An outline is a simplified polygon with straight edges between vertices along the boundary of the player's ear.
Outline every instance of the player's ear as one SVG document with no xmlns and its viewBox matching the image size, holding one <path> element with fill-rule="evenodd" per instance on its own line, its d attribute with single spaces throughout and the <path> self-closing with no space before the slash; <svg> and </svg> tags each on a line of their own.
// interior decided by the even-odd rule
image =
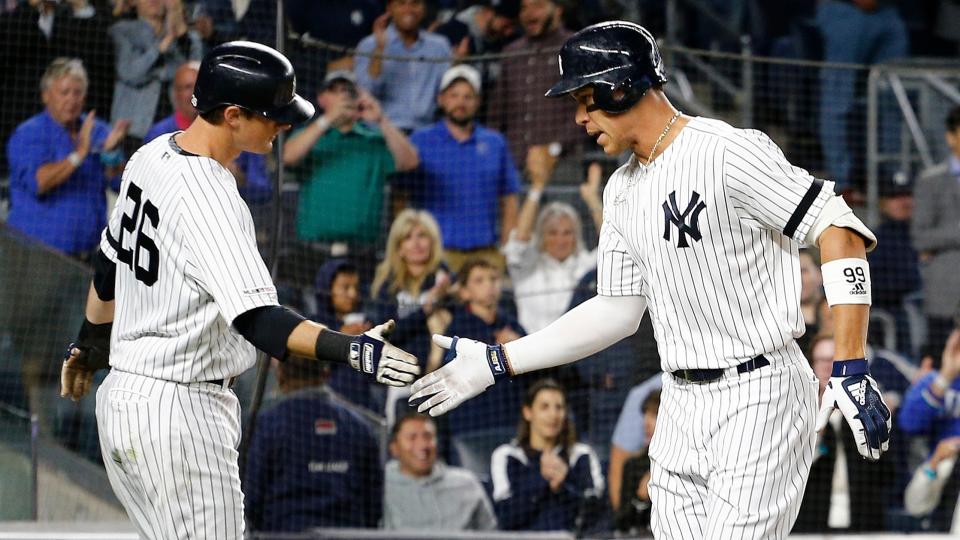
<svg viewBox="0 0 960 540">
<path fill-rule="evenodd" d="M 224 109 L 223 113 L 223 117 L 226 123 L 231 126 L 235 124 L 244 115 L 244 111 L 239 106 L 233 105 L 229 105 Z"/>
</svg>

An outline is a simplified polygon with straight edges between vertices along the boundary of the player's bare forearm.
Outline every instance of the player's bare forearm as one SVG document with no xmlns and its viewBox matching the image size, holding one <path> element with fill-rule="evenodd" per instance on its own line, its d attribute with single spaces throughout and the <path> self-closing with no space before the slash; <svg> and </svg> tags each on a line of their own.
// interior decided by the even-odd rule
<svg viewBox="0 0 960 540">
<path fill-rule="evenodd" d="M 109 323 L 113 321 L 114 315 L 115 301 L 104 301 L 100 299 L 93 284 L 91 283 L 88 294 L 85 310 L 85 317 L 90 323 L 97 324 Z"/>
<path fill-rule="evenodd" d="M 835 360 L 841 360 L 864 357 L 870 306 L 857 304 L 837 304 L 830 309 L 834 320 L 834 336 L 836 345 Z M 819 244 L 822 263 L 847 258 L 866 259 L 865 243 L 862 237 L 850 229 L 830 226 L 819 237 Z"/>
<path fill-rule="evenodd" d="M 287 349 L 290 355 L 308 358 L 316 358 L 316 345 L 317 339 L 322 331 L 326 330 L 325 326 L 310 320 L 304 320 L 297 326 L 293 330 L 287 340 Z M 346 362 L 346 358 L 341 359 L 325 358 L 322 360 Z"/>
</svg>

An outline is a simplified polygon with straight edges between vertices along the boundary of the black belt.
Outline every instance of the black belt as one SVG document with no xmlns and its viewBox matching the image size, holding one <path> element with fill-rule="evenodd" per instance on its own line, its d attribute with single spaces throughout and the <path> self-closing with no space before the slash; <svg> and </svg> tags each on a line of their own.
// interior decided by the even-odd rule
<svg viewBox="0 0 960 540">
<path fill-rule="evenodd" d="M 672 372 L 673 376 L 684 381 L 696 383 L 706 383 L 718 380 L 723 376 L 727 369 L 691 369 L 679 370 Z M 770 365 L 770 361 L 762 355 L 760 355 L 735 367 L 739 375 L 745 373 Z"/>
<path fill-rule="evenodd" d="M 224 379 L 217 379 L 215 380 L 202 381 L 202 382 L 219 386 L 224 387 Z M 232 388 L 235 381 L 237 377 L 232 377 L 227 379 L 227 383 L 226 388 Z"/>
</svg>

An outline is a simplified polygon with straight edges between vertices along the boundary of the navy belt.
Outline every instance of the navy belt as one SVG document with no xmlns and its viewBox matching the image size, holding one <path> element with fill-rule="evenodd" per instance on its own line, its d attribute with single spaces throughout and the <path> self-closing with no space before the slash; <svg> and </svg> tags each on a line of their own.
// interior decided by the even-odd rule
<svg viewBox="0 0 960 540">
<path fill-rule="evenodd" d="M 235 381 L 237 377 L 232 377 L 227 379 L 226 380 L 226 386 L 224 383 L 224 379 L 219 379 L 213 380 L 203 381 L 204 383 L 211 384 L 223 387 L 225 389 L 232 388 Z"/>
<path fill-rule="evenodd" d="M 706 383 L 716 381 L 723 377 L 727 369 L 718 368 L 716 369 L 691 369 L 679 370 L 672 372 L 672 376 L 685 381 L 695 383 Z M 735 367 L 737 374 L 743 374 L 770 365 L 770 361 L 762 355 L 758 355 L 752 359 L 740 364 Z"/>
</svg>

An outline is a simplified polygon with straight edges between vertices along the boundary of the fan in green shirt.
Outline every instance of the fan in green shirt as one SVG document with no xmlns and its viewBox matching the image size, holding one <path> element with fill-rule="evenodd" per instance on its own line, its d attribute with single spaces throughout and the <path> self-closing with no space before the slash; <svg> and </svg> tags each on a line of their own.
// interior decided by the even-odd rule
<svg viewBox="0 0 960 540">
<path fill-rule="evenodd" d="M 383 115 L 379 103 L 371 96 L 357 87 L 352 72 L 335 70 L 327 75 L 317 103 L 324 112 L 318 119 L 293 134 L 284 149 L 283 161 L 287 165 L 298 165 L 301 184 L 296 222 L 298 239 L 311 242 L 345 242 L 349 244 L 373 244 L 380 235 L 386 176 L 396 171 L 406 171 L 416 168 L 419 160 L 415 149 L 404 134 Z"/>
</svg>

